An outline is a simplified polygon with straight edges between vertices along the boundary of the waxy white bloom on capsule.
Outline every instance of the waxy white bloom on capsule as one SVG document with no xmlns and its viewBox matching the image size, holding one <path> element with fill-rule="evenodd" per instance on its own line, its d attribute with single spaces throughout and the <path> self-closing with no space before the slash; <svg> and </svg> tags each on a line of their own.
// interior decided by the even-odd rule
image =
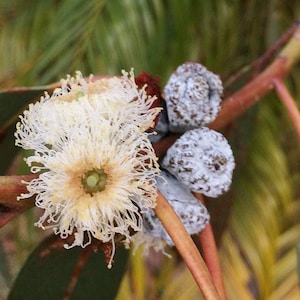
<svg viewBox="0 0 300 300">
<path fill-rule="evenodd" d="M 204 126 L 215 119 L 220 109 L 221 100 L 221 96 L 223 92 L 222 82 L 218 76 L 208 70 L 201 64 L 193 62 L 186 62 L 178 67 L 174 73 L 170 77 L 164 89 L 165 97 L 170 125 L 170 131 L 175 132 L 184 132 L 188 130 Z"/>
<path fill-rule="evenodd" d="M 205 206 L 201 204 L 199 200 L 193 196 L 192 192 L 188 188 L 169 173 L 164 170 L 161 170 L 161 175 L 157 180 L 157 187 L 171 205 L 188 232 L 191 235 L 198 233 L 203 230 L 210 220 L 209 214 Z M 164 227 L 152 209 L 148 209 L 143 215 L 143 230 L 135 235 L 133 240 L 136 248 L 142 245 L 146 255 L 151 247 L 152 248 L 157 251 L 162 251 L 165 255 L 164 249 L 165 245 L 175 246 L 174 244 Z"/>
<path fill-rule="evenodd" d="M 148 97 L 144 89 L 137 89 L 132 71 L 129 76 L 124 72 L 124 77 L 115 77 L 86 82 L 78 71 L 76 78 L 69 77 L 62 82 L 62 87 L 55 90 L 52 96 L 45 94 L 40 101 L 30 105 L 20 118 L 15 135 L 17 146 L 35 151 L 26 160 L 33 173 L 39 173 L 38 177 L 27 183 L 28 194 L 19 195 L 21 200 L 36 195 L 36 205 L 45 211 L 36 225 L 43 228 L 53 228 L 54 232 L 64 239 L 74 234 L 74 242 L 64 247 L 87 246 L 93 237 L 103 242 L 111 242 L 114 250 L 114 237 L 120 234 L 126 246 L 130 242 L 132 233 L 142 230 L 142 213 L 147 209 L 155 206 L 156 192 L 156 177 L 160 171 L 157 160 L 146 130 L 153 126 L 154 120 L 160 109 L 150 108 L 155 98 Z"/>
<path fill-rule="evenodd" d="M 172 174 L 182 183 L 192 191 L 197 193 L 201 193 L 209 197 L 217 197 L 228 191 L 232 181 L 232 176 L 235 165 L 233 153 L 231 148 L 225 137 L 220 133 L 206 127 L 202 127 L 185 132 L 168 150 L 162 162 L 162 166 Z"/>
</svg>

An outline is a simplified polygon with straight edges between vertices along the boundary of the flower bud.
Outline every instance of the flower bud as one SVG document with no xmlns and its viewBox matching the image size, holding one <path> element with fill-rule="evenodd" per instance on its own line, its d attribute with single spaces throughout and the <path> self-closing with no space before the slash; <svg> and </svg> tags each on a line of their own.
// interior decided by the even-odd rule
<svg viewBox="0 0 300 300">
<path fill-rule="evenodd" d="M 209 71 L 203 66 L 200 64 L 192 62 L 188 62 L 176 68 L 178 69 L 171 75 L 164 89 L 165 100 L 166 100 L 170 125 L 170 130 L 174 132 L 184 132 L 188 130 L 204 126 L 215 119 L 220 109 L 221 96 L 223 91 L 222 83 L 218 76 Z"/>
<path fill-rule="evenodd" d="M 177 178 L 181 182 L 188 187 L 191 191 L 203 194 L 210 197 L 217 197 L 225 192 L 229 189 L 232 179 L 232 174 L 235 164 L 233 154 L 230 146 L 224 136 L 220 133 L 202 126 L 202 128 L 191 130 L 184 133 L 169 149 L 162 162 L 162 166 Z"/>
</svg>

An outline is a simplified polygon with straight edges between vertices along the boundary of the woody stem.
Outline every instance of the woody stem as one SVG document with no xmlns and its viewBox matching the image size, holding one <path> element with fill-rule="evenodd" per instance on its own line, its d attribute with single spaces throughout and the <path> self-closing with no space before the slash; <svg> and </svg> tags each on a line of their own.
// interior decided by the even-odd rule
<svg viewBox="0 0 300 300">
<path fill-rule="evenodd" d="M 300 140 L 300 114 L 295 102 L 282 80 L 277 78 L 273 80 L 273 81 L 275 89 L 281 101 L 287 110 L 288 114 L 299 138 Z"/>
<path fill-rule="evenodd" d="M 199 238 L 203 253 L 204 259 L 206 263 L 208 269 L 212 277 L 212 279 L 219 293 L 222 300 L 227 300 L 226 294 L 220 262 L 218 254 L 218 251 L 213 232 L 210 222 L 199 234 Z M 204 206 L 204 200 L 202 195 L 198 193 L 194 193 L 194 195 Z"/>
<path fill-rule="evenodd" d="M 221 299 L 215 287 L 210 274 L 197 248 L 177 215 L 169 203 L 163 195 L 158 191 L 158 194 L 156 206 L 154 210 L 157 216 L 160 220 L 168 233 L 189 269 L 195 281 L 203 295 L 205 299 L 210 300 L 216 300 Z"/>
</svg>

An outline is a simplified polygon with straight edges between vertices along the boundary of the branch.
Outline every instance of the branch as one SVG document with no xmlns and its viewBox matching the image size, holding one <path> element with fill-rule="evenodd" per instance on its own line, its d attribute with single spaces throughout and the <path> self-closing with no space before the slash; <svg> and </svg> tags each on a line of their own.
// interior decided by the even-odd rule
<svg viewBox="0 0 300 300">
<path fill-rule="evenodd" d="M 287 31 L 283 33 L 281 37 L 269 48 L 268 48 L 264 54 L 249 65 L 244 67 L 240 70 L 231 76 L 224 84 L 225 89 L 229 86 L 231 85 L 239 79 L 245 72 L 249 72 L 251 70 L 255 72 L 256 76 L 263 68 L 279 51 L 287 42 L 293 36 L 295 32 L 298 28 L 300 24 L 300 17 Z M 250 75 L 253 76 L 254 74 Z"/>
<path fill-rule="evenodd" d="M 27 175 L 25 176 L 0 176 L 0 228 L 2 227 L 11 220 L 17 216 L 21 213 L 34 206 L 34 199 L 30 198 L 25 200 L 17 201 L 17 197 L 22 193 L 28 193 L 26 186 L 22 181 L 29 181 L 36 177 L 36 175 Z"/>
<path fill-rule="evenodd" d="M 215 285 L 220 295 L 222 300 L 226 300 L 227 298 L 223 280 L 223 277 L 220 263 L 218 253 L 217 246 L 215 241 L 213 231 L 210 222 L 199 234 L 199 238 L 203 253 L 204 259 L 206 263 L 208 269 L 212 277 L 213 282 Z M 202 195 L 198 193 L 193 193 L 196 198 L 204 205 L 204 201 Z"/>
<path fill-rule="evenodd" d="M 284 84 L 281 79 L 274 79 L 273 81 L 275 89 L 281 101 L 284 105 L 286 108 L 291 120 L 294 127 L 299 138 L 300 140 L 300 116 L 299 111 L 294 100 L 290 94 L 288 90 Z"/>
<path fill-rule="evenodd" d="M 221 299 L 213 283 L 209 272 L 196 246 L 170 204 L 160 192 L 158 192 L 157 202 L 156 206 L 154 210 L 157 216 L 160 220 L 173 241 L 178 251 L 187 265 L 205 299 L 209 299 L 214 300 Z"/>
<path fill-rule="evenodd" d="M 290 70 L 300 58 L 300 28 L 298 24 L 298 28 L 287 44 L 279 54 L 274 62 L 261 73 L 238 91 L 233 94 L 222 102 L 221 110 L 216 119 L 208 125 L 213 129 L 219 129 L 227 125 L 246 111 L 250 107 L 256 103 L 259 99 L 273 88 L 273 81 L 275 78 L 280 79 L 284 78 L 288 74 Z"/>
</svg>

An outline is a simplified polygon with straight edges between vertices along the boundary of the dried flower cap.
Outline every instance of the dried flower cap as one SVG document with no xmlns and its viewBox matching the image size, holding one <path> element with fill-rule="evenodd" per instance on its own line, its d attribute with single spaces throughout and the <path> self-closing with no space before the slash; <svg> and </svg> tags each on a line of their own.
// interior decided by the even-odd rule
<svg viewBox="0 0 300 300">
<path fill-rule="evenodd" d="M 162 162 L 162 166 L 175 176 L 192 191 L 200 193 L 210 197 L 216 197 L 224 193 L 229 189 L 232 179 L 232 175 L 235 164 L 233 154 L 230 146 L 225 138 L 222 134 L 204 127 L 192 130 L 184 133 L 169 149 Z"/>
<path fill-rule="evenodd" d="M 43 213 L 36 225 L 42 228 L 52 228 L 63 240 L 69 237 L 74 240 L 70 245 L 66 244 L 65 248 L 76 246 L 84 247 L 91 243 L 92 237 L 104 243 L 112 243 L 112 255 L 108 266 L 111 266 L 115 247 L 115 236 L 121 237 L 125 244 L 129 244 L 133 232 L 142 230 L 142 211 L 154 207 L 157 194 L 156 177 L 159 173 L 159 167 L 156 156 L 146 131 L 153 123 L 160 109 L 150 107 L 156 98 L 148 97 L 144 89 L 137 89 L 132 71 L 129 76 L 125 72 L 123 77 L 116 77 L 86 83 L 79 72 L 75 78 L 69 77 L 62 83 L 62 87 L 56 90 L 52 96 L 46 95 L 40 101 L 30 105 L 20 118 L 15 135 L 17 145 L 25 149 L 34 149 L 33 154 L 25 159 L 34 174 L 40 172 L 39 177 L 27 183 L 28 194 L 21 194 L 17 199 L 24 199 L 35 196 L 37 207 L 43 209 Z"/>
<path fill-rule="evenodd" d="M 192 62 L 188 62 L 176 68 L 177 69 L 171 76 L 164 89 L 165 98 L 167 105 L 168 113 L 170 124 L 170 130 L 174 132 L 184 132 L 188 130 L 204 126 L 215 119 L 220 109 L 221 96 L 223 91 L 222 83 L 218 76 L 209 71 L 203 66 L 200 64 Z"/>
<path fill-rule="evenodd" d="M 190 235 L 200 232 L 206 226 L 209 221 L 209 215 L 206 207 L 201 204 L 198 199 L 195 198 L 187 187 L 182 184 L 173 176 L 162 169 L 161 174 L 161 178 L 157 178 L 157 187 L 169 202 L 177 214 L 183 224 Z M 146 251 L 151 247 L 158 250 L 163 250 L 161 240 L 165 241 L 168 245 L 174 245 L 173 242 L 152 209 L 148 209 L 143 215 L 143 233 L 139 232 L 134 238 L 134 242 L 140 245 L 144 245 Z"/>
</svg>

